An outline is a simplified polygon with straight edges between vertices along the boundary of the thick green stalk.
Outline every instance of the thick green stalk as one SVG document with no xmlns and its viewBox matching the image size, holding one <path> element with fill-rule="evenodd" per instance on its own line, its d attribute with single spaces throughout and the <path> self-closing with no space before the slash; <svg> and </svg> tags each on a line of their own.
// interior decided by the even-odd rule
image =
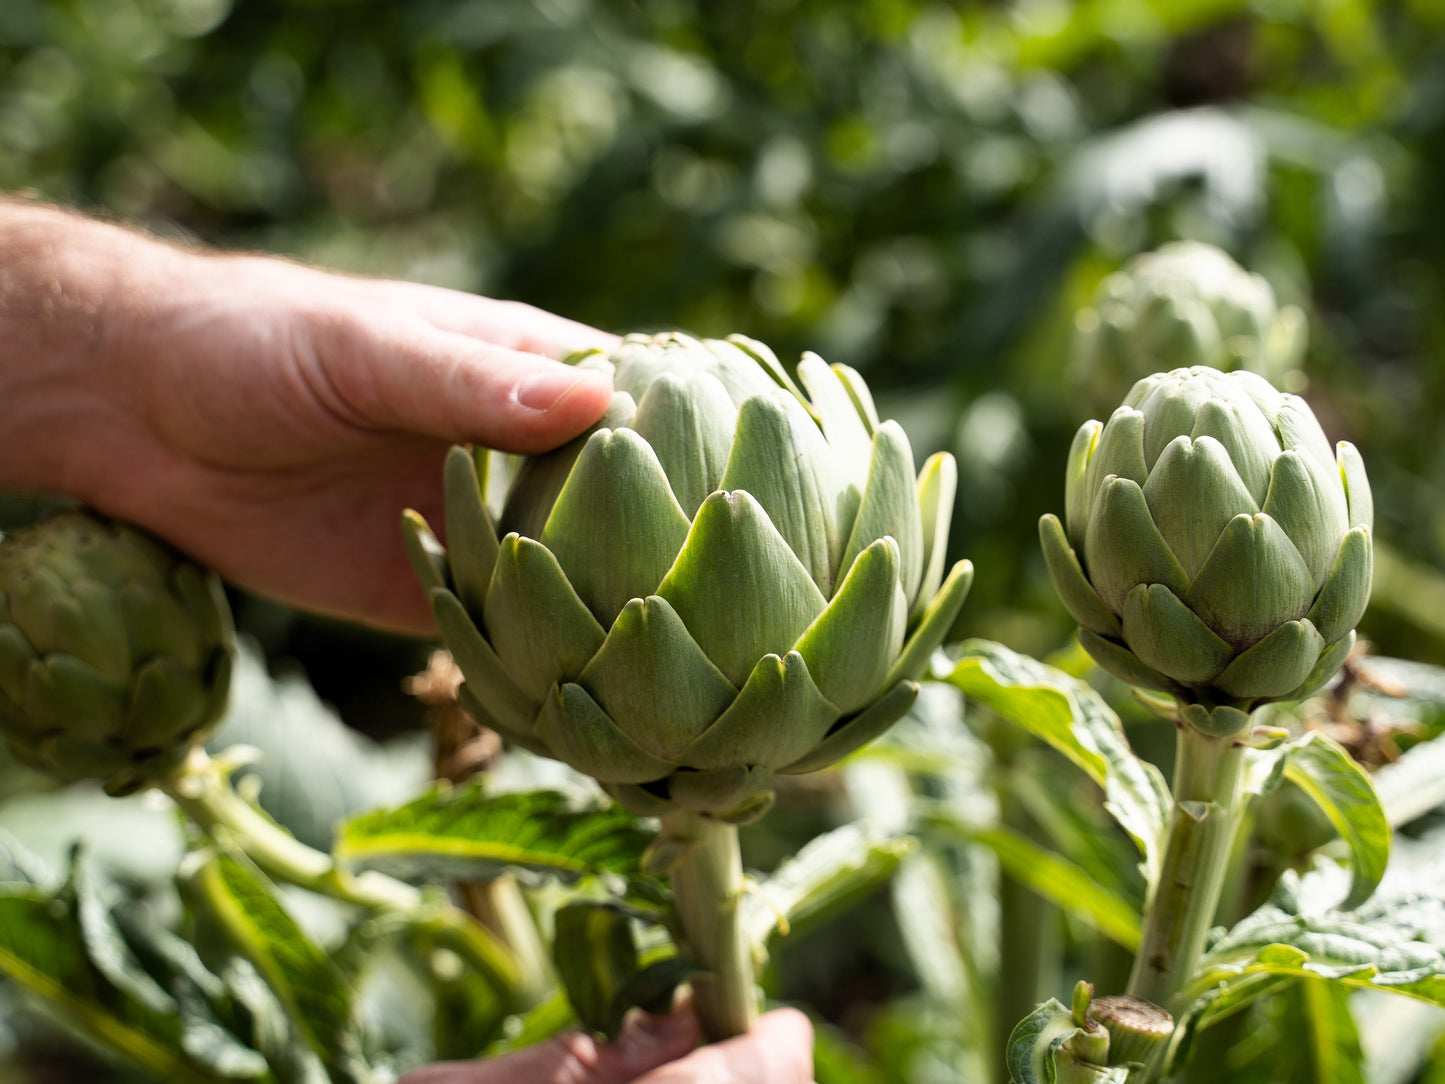
<svg viewBox="0 0 1445 1084">
<path fill-rule="evenodd" d="M 1142 939 L 1128 986 L 1128 993 L 1169 1009 L 1171 999 L 1196 968 L 1216 912 L 1227 874 L 1237 812 L 1245 749 L 1238 736 L 1210 737 L 1187 725 L 1179 723 L 1177 753 L 1173 786 L 1175 806 L 1159 879 L 1146 905 Z"/>
<path fill-rule="evenodd" d="M 679 951 L 708 970 L 692 980 L 695 1003 L 704 1034 L 712 1042 L 747 1033 L 757 1018 L 753 953 L 741 921 L 743 878 L 737 826 L 680 810 L 663 816 L 663 838 L 681 845 L 681 856 L 670 871 L 675 906 L 683 942 Z"/>
<path fill-rule="evenodd" d="M 371 911 L 409 914 L 430 928 L 454 950 L 485 975 L 499 989 L 517 998 L 522 981 L 516 959 L 493 934 L 455 908 L 435 905 L 416 887 L 372 870 L 356 876 L 336 865 L 330 855 L 305 845 L 236 793 L 227 773 L 197 747 L 179 773 L 157 784 L 207 836 L 235 845 L 269 877 Z"/>
</svg>

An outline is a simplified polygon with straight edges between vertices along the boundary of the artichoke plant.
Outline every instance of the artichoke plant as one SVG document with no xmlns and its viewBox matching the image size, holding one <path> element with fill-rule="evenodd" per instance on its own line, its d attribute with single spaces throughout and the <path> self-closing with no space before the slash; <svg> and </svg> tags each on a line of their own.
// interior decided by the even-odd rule
<svg viewBox="0 0 1445 1084">
<path fill-rule="evenodd" d="M 408 542 L 443 638 L 466 676 L 462 702 L 483 722 L 522 747 L 562 760 L 599 780 L 624 806 L 648 815 L 677 808 L 741 821 L 757 814 L 770 802 L 772 778 L 825 767 L 879 734 L 912 705 L 917 678 L 958 613 L 973 573 L 966 560 L 945 573 L 945 552 L 957 471 L 950 455 L 933 455 L 916 476 L 909 442 L 896 422 L 879 420 L 867 388 L 854 371 L 808 355 L 797 368 L 800 387 L 765 346 L 740 337 L 714 342 L 669 334 L 629 337 L 609 356 L 596 351 L 576 363 L 610 371 L 617 391 L 596 428 L 558 450 L 522 462 L 494 521 L 473 454 L 454 448 L 446 466 L 446 551 L 415 512 L 404 518 Z"/>
<path fill-rule="evenodd" d="M 70 512 L 6 534 L 0 542 L 0 730 L 15 758 L 61 779 L 101 779 L 111 794 L 124 794 L 174 771 L 225 708 L 232 662 L 233 636 L 228 606 L 218 580 L 135 528 L 84 512 Z"/>
<path fill-rule="evenodd" d="M 1133 685 L 1167 692 L 1187 706 L 1184 717 L 1202 729 L 1238 730 L 1250 709 L 1268 701 L 1301 697 L 1325 682 L 1345 660 L 1369 597 L 1372 563 L 1372 498 L 1361 457 L 1346 441 L 1332 448 L 1304 400 L 1278 391 L 1254 373 L 1192 366 L 1140 380 L 1105 425 L 1091 420 L 1077 431 L 1066 476 L 1066 528 L 1054 515 L 1044 515 L 1039 528 L 1052 582 L 1079 627 L 1079 640 L 1100 665 Z"/>
<path fill-rule="evenodd" d="M 1307 324 L 1298 306 L 1278 306 L 1272 288 L 1263 277 L 1246 271 L 1220 249 L 1195 241 L 1179 241 L 1141 255 L 1103 281 L 1091 305 L 1077 314 L 1074 347 L 1075 367 L 1089 387 L 1114 390 L 1161 368 L 1160 360 L 1171 366 L 1205 365 L 1227 371 L 1241 368 L 1256 372 L 1276 384 L 1295 385 L 1307 340 Z"/>
</svg>

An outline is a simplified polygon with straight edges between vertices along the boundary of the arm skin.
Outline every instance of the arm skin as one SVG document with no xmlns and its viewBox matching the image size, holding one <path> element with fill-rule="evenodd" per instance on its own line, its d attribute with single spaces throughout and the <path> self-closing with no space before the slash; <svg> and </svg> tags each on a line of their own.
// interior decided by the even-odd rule
<svg viewBox="0 0 1445 1084">
<path fill-rule="evenodd" d="M 41 205 L 0 199 L 0 489 L 61 493 L 151 529 L 236 583 L 316 612 L 419 635 L 432 634 L 432 620 L 404 556 L 398 524 L 401 509 L 415 506 L 433 523 L 441 523 L 441 463 L 450 443 L 469 440 L 510 451 L 535 452 L 557 445 L 594 423 L 611 395 L 608 378 L 549 360 L 576 349 L 611 346 L 617 337 L 520 304 L 414 284 L 341 276 L 269 257 L 205 255 Z"/>
</svg>

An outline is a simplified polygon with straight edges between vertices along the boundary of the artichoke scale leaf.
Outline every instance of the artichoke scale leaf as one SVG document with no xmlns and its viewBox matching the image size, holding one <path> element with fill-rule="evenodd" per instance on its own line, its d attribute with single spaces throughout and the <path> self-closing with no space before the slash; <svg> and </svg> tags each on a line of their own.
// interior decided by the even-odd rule
<svg viewBox="0 0 1445 1084">
<path fill-rule="evenodd" d="M 870 432 L 876 432 L 880 423 L 880 418 L 870 391 L 862 377 L 856 370 L 846 364 L 836 363 L 831 367 L 841 380 L 859 414 L 863 419 Z"/>
<path fill-rule="evenodd" d="M 1111 611 L 1121 614 L 1128 594 L 1139 583 L 1161 583 L 1182 598 L 1190 581 L 1154 523 L 1142 488 L 1131 479 L 1113 477 L 1105 480 L 1099 490 L 1087 524 L 1081 562 L 1088 570 L 1091 584 Z"/>
<path fill-rule="evenodd" d="M 605 631 L 573 588 L 555 557 L 542 543 L 510 533 L 501 543 L 482 611 L 493 650 L 512 680 L 529 697 L 537 703 L 554 683 L 577 675 L 603 644 Z"/>
<path fill-rule="evenodd" d="M 769 394 L 777 389 L 775 378 L 769 371 L 760 367 L 754 357 L 735 343 L 725 340 L 707 339 L 700 344 L 706 369 L 714 374 L 727 389 L 734 402 L 739 406 L 752 396 Z"/>
<path fill-rule="evenodd" d="M 118 593 L 117 600 L 129 647 L 130 658 L 138 661 L 154 655 L 167 654 L 180 658 L 189 665 L 198 666 L 204 661 L 205 647 L 196 635 L 195 627 L 181 602 L 168 591 L 156 591 L 153 586 L 137 582 L 125 585 Z M 62 626 L 57 619 L 57 631 Z"/>
<path fill-rule="evenodd" d="M 1149 469 L 1144 458 L 1144 415 L 1127 407 L 1119 407 L 1096 435 L 1088 457 L 1081 490 L 1076 483 L 1076 494 L 1071 498 L 1067 491 L 1068 479 L 1076 476 L 1072 472 L 1066 476 L 1066 512 L 1077 517 L 1077 528 L 1074 520 L 1069 520 L 1070 536 L 1080 545 L 1100 486 L 1111 476 L 1129 479 L 1142 487 L 1147 478 Z M 1075 438 L 1080 443 L 1083 432 Z"/>
<path fill-rule="evenodd" d="M 1142 487 L 1150 515 L 1168 547 L 1183 568 L 1186 578 L 1192 578 L 1204 563 L 1225 527 L 1239 513 L 1257 513 L 1260 509 L 1231 462 L 1225 447 L 1213 438 L 1180 436 L 1166 446 Z"/>
<path fill-rule="evenodd" d="M 631 739 L 579 684 L 565 682 L 548 692 L 537 719 L 534 734 L 548 746 L 549 755 L 563 761 L 603 783 L 646 783 L 662 778 L 673 770 L 673 764 L 648 752 Z"/>
<path fill-rule="evenodd" d="M 459 599 L 449 590 L 438 588 L 428 593 L 433 613 L 444 643 L 476 695 L 486 703 L 490 714 L 499 720 L 507 731 L 528 731 L 539 705 L 519 689 L 490 645 L 467 613 Z"/>
<path fill-rule="evenodd" d="M 718 670 L 692 638 L 679 615 L 663 597 L 630 600 L 614 624 L 601 647 L 576 680 L 600 706 L 641 748 L 672 762 L 735 702 L 739 690 Z"/>
<path fill-rule="evenodd" d="M 706 371 L 686 374 L 664 373 L 643 393 L 632 428 L 647 441 L 658 457 L 680 507 L 691 519 L 707 495 L 719 488 L 728 460 L 738 411 L 720 381 Z"/>
<path fill-rule="evenodd" d="M 831 766 L 880 736 L 909 711 L 918 696 L 919 686 L 915 681 L 903 680 L 894 685 L 869 707 L 849 718 L 842 720 L 816 747 L 799 759 L 779 769 L 779 774 L 795 775 L 811 773 Z"/>
<path fill-rule="evenodd" d="M 187 737 L 208 721 L 206 715 L 209 707 L 205 688 L 196 670 L 172 658 L 162 656 L 150 659 L 136 670 L 131 698 L 122 732 L 128 745 L 133 748 L 157 747 L 169 744 L 182 737 Z"/>
<path fill-rule="evenodd" d="M 923 557 L 924 565 L 921 582 L 913 604 L 912 619 L 918 620 L 929 602 L 937 592 L 945 574 L 948 538 L 950 532 L 958 479 L 957 465 L 953 455 L 940 451 L 929 458 L 920 472 L 918 483 L 919 506 L 922 520 L 924 547 Z"/>
<path fill-rule="evenodd" d="M 817 416 L 824 435 L 838 461 L 841 475 L 861 492 L 867 480 L 872 452 L 872 435 L 864 418 L 859 414 L 853 399 L 838 373 L 816 354 L 804 353 L 798 367 L 798 378 L 807 392 L 812 410 Z"/>
<path fill-rule="evenodd" d="M 1293 448 L 1311 456 L 1323 467 L 1330 469 L 1336 466 L 1336 455 L 1318 420 L 1304 400 L 1292 394 L 1280 394 L 1281 402 L 1274 416 L 1274 423 L 1280 444 L 1285 449 Z"/>
<path fill-rule="evenodd" d="M 1100 667 L 1132 686 L 1164 692 L 1177 697 L 1185 696 L 1185 690 L 1179 683 L 1145 664 L 1126 647 L 1112 640 L 1100 636 L 1081 626 L 1076 632 L 1080 644 Z"/>
<path fill-rule="evenodd" d="M 786 653 L 826 606 L 825 598 L 755 498 L 745 491 L 718 491 L 704 501 L 676 561 L 655 593 L 670 602 L 704 653 L 733 685 L 741 687 L 762 655 Z"/>
<path fill-rule="evenodd" d="M 603 415 L 592 428 L 560 447 L 544 454 L 524 458 L 508 492 L 497 526 L 499 537 L 515 532 L 525 537 L 540 539 L 549 515 L 572 472 L 574 465 L 593 434 L 602 429 L 614 429 L 631 424 L 637 412 L 637 403 L 626 391 L 616 390 Z"/>
<path fill-rule="evenodd" d="M 1090 584 L 1057 516 L 1047 514 L 1040 519 L 1039 527 L 1041 546 L 1052 583 L 1065 607 L 1076 622 L 1102 636 L 1118 638 L 1123 634 L 1118 618 L 1103 602 Z"/>
<path fill-rule="evenodd" d="M 551 758 L 552 754 L 546 744 L 531 731 L 530 726 L 518 729 L 515 718 L 509 723 L 502 721 L 467 682 L 458 687 L 458 703 L 476 722 L 493 731 L 505 740 L 535 754 Z"/>
<path fill-rule="evenodd" d="M 402 515 L 401 526 L 404 545 L 411 564 L 424 590 L 450 589 L 450 573 L 447 553 L 420 513 L 408 508 Z"/>
<path fill-rule="evenodd" d="M 915 679 L 921 676 L 934 652 L 941 644 L 956 620 L 973 581 L 974 568 L 970 560 L 961 560 L 954 565 L 939 592 L 929 603 L 919 623 L 905 642 L 883 682 L 883 687 L 893 687 L 898 681 Z"/>
<path fill-rule="evenodd" d="M 1092 490 L 1087 483 L 1090 463 L 1094 455 L 1099 437 L 1104 427 L 1098 420 L 1090 420 L 1079 427 L 1071 443 L 1066 466 L 1065 479 L 1065 520 L 1069 537 L 1075 545 L 1081 544 L 1088 513 L 1091 505 Z M 1142 451 L 1140 457 L 1142 465 Z"/>
<path fill-rule="evenodd" d="M 1349 527 L 1345 494 L 1336 472 L 1319 466 L 1312 458 L 1294 450 L 1285 450 L 1275 462 L 1268 495 L 1262 510 L 1276 521 L 1295 545 L 1303 558 L 1317 590 L 1324 584 L 1335 560 L 1339 542 Z"/>
<path fill-rule="evenodd" d="M 71 598 L 57 601 L 52 611 L 56 638 L 62 649 L 112 677 L 122 681 L 130 672 L 133 655 L 131 642 L 114 589 L 91 579 L 81 579 L 71 584 Z M 180 635 L 164 645 L 165 649 L 184 654 L 188 661 L 199 661 L 200 647 L 190 616 L 174 598 L 166 596 L 167 609 L 174 620 L 168 630 Z M 135 659 L 144 658 L 147 645 L 136 645 Z"/>
<path fill-rule="evenodd" d="M 1285 623 L 1235 658 L 1214 681 L 1215 686 L 1233 698 L 1241 700 L 1282 697 L 1301 684 L 1314 668 L 1326 646 L 1326 641 L 1307 619 Z"/>
<path fill-rule="evenodd" d="M 630 600 L 651 594 L 669 570 L 688 536 L 690 523 L 673 494 L 658 457 L 642 437 L 628 428 L 595 431 L 582 451 L 543 528 L 540 540 L 554 555 L 575 590 L 603 627 L 609 627 Z"/>
<path fill-rule="evenodd" d="M 1250 495 L 1257 510 L 1267 498 L 1271 475 L 1271 462 L 1279 447 L 1277 438 L 1266 416 L 1251 402 L 1238 402 L 1232 399 L 1210 399 L 1199 408 L 1190 435 L 1196 440 L 1207 436 L 1218 442 Z"/>
<path fill-rule="evenodd" d="M 806 402 L 803 393 L 771 348 L 757 340 L 741 334 L 730 334 L 725 341 L 750 356 L 782 388 L 788 392 L 802 403 Z"/>
<path fill-rule="evenodd" d="M 890 536 L 872 543 L 854 562 L 834 598 L 794 645 L 823 696 L 845 714 L 858 710 L 877 695 L 902 647 L 908 618 L 907 601 L 900 586 L 898 545 Z"/>
<path fill-rule="evenodd" d="M 31 663 L 27 672 L 24 709 L 45 728 L 60 730 L 90 741 L 100 741 L 121 734 L 129 682 L 118 682 L 75 657 L 52 652 L 43 659 Z"/>
<path fill-rule="evenodd" d="M 801 654 L 790 650 L 784 658 L 772 653 L 761 658 L 733 703 L 677 757 L 679 763 L 689 768 L 711 770 L 753 765 L 774 769 L 798 759 L 820 741 L 842 714 L 818 689 Z"/>
<path fill-rule="evenodd" d="M 1336 454 L 1337 465 L 1346 493 L 1350 527 L 1362 526 L 1373 529 L 1373 498 L 1362 458 L 1352 443 L 1342 441 L 1337 445 Z"/>
<path fill-rule="evenodd" d="M 1147 666 L 1187 685 L 1203 685 L 1213 680 L 1234 658 L 1234 649 L 1216 634 L 1165 586 L 1141 584 L 1132 591 L 1126 601 L 1122 622 L 1123 640 L 1136 657 Z"/>
<path fill-rule="evenodd" d="M 23 703 L 25 686 L 30 665 L 39 658 L 32 645 L 14 624 L 2 624 L 0 628 L 0 690 L 16 703 Z"/>
<path fill-rule="evenodd" d="M 1345 533 L 1331 569 L 1307 616 L 1328 643 L 1334 643 L 1357 625 L 1368 605 L 1372 579 L 1373 549 L 1368 526 L 1357 526 Z"/>
<path fill-rule="evenodd" d="M 910 600 L 916 598 L 922 577 L 923 555 L 923 529 L 911 448 L 905 433 L 897 423 L 891 420 L 880 425 L 873 437 L 873 454 L 859 510 L 839 567 L 840 575 L 846 573 L 852 562 L 866 547 L 885 535 L 892 536 L 898 543 L 901 561 L 900 578 L 905 595 Z"/>
<path fill-rule="evenodd" d="M 12 578 L 9 599 L 14 621 L 22 629 L 36 650 L 42 653 L 66 649 L 57 636 L 54 613 L 56 607 L 65 605 L 70 595 L 66 581 L 50 567 L 34 568 L 29 574 Z"/>
<path fill-rule="evenodd" d="M 610 797 L 630 813 L 643 817 L 659 817 L 675 808 L 667 798 L 656 793 L 656 788 L 632 784 L 602 784 L 603 788 Z"/>
<path fill-rule="evenodd" d="M 172 578 L 176 589 L 190 619 L 200 631 L 203 642 L 210 645 L 229 643 L 234 635 L 234 625 L 230 609 L 219 577 L 190 564 L 184 564 L 176 569 Z"/>
<path fill-rule="evenodd" d="M 1154 382 L 1137 404 L 1133 404 L 1146 419 L 1143 430 L 1143 452 L 1146 466 L 1151 470 L 1167 445 L 1181 434 L 1192 434 L 1199 410 L 1220 390 L 1218 381 L 1212 379 L 1198 380 L 1188 378 L 1202 372 L 1197 368 L 1192 370 L 1175 370 Z"/>
<path fill-rule="evenodd" d="M 1283 699 L 1301 699 L 1315 692 L 1330 680 L 1345 662 L 1353 649 L 1356 641 L 1356 633 L 1352 628 L 1344 637 L 1326 647 L 1307 677 L 1294 689 L 1289 692 Z"/>
<path fill-rule="evenodd" d="M 756 499 L 825 597 L 831 596 L 846 538 L 839 530 L 836 515 L 844 484 L 837 476 L 827 442 L 800 403 L 781 390 L 767 396 L 754 396 L 743 403 L 739 411 L 731 451 L 721 483 L 722 490 L 745 490 Z"/>
<path fill-rule="evenodd" d="M 444 468 L 445 519 L 449 562 L 455 591 L 470 614 L 482 615 L 487 591 L 498 556 L 499 542 L 495 526 L 485 506 L 481 484 L 474 459 L 468 450 L 454 445 L 447 455 Z"/>
<path fill-rule="evenodd" d="M 680 770 L 668 779 L 669 797 L 679 806 L 693 812 L 718 815 L 726 819 L 737 816 L 738 812 L 755 809 L 759 795 L 766 794 L 773 774 L 765 768 L 735 765 L 715 770 Z"/>
<path fill-rule="evenodd" d="M 1297 548 L 1277 523 L 1266 514 L 1236 516 L 1227 526 L 1183 597 L 1186 604 L 1237 651 L 1247 649 L 1283 623 L 1304 617 L 1315 594 L 1310 572 Z"/>
</svg>

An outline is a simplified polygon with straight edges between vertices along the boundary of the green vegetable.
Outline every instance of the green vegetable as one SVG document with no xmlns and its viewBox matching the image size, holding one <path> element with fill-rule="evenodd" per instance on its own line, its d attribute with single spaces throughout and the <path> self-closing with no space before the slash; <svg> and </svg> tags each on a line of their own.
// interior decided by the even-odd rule
<svg viewBox="0 0 1445 1084">
<path fill-rule="evenodd" d="M 1308 334 L 1303 313 L 1295 306 L 1278 307 L 1271 286 L 1261 276 L 1247 272 L 1220 249 L 1195 241 L 1180 241 L 1139 256 L 1103 281 L 1091 305 L 1077 315 L 1074 351 L 1076 369 L 1091 388 L 1099 389 L 1112 401 L 1119 388 L 1165 366 L 1205 365 L 1227 371 L 1241 368 L 1253 371 L 1276 383 L 1295 388 Z"/>
<path fill-rule="evenodd" d="M 0 730 L 15 758 L 64 780 L 98 778 L 112 795 L 127 793 L 178 768 L 193 744 L 220 718 L 227 696 L 234 647 L 230 615 L 219 581 L 138 529 L 84 512 L 67 512 L 38 524 L 6 533 L 0 543 Z"/>
<path fill-rule="evenodd" d="M 469 452 L 454 448 L 446 470 L 448 553 L 414 512 L 405 517 L 406 535 L 444 640 L 467 678 L 462 700 L 482 721 L 521 746 L 564 761 L 598 779 L 628 808 L 652 815 L 676 808 L 746 820 L 767 808 L 772 777 L 822 769 L 876 736 L 906 711 L 917 694 L 916 679 L 958 613 L 973 573 L 966 560 L 943 573 L 956 472 L 951 456 L 934 455 L 916 477 L 910 443 L 896 422 L 879 422 L 866 386 L 854 371 L 808 355 L 798 367 L 799 388 L 767 348 L 750 340 L 706 341 L 668 334 L 628 337 L 609 357 L 595 352 L 578 363 L 612 372 L 617 391 L 597 428 L 555 452 L 525 460 L 510 487 L 495 528 Z"/>
<path fill-rule="evenodd" d="M 1301 398 L 1279 392 L 1254 373 L 1195 367 L 1152 376 L 1138 382 L 1105 425 L 1091 420 L 1078 431 L 1070 454 L 1066 484 L 1066 528 L 1051 514 L 1039 523 L 1044 551 L 1055 587 L 1080 628 L 1080 641 L 1100 665 L 1132 684 L 1169 693 L 1185 704 L 1184 717 L 1202 729 L 1239 729 L 1247 712 L 1263 702 L 1305 696 L 1332 676 L 1348 653 L 1369 596 L 1372 561 L 1372 500 L 1362 461 L 1354 447 L 1343 441 L 1332 450 L 1313 414 Z"/>
</svg>

